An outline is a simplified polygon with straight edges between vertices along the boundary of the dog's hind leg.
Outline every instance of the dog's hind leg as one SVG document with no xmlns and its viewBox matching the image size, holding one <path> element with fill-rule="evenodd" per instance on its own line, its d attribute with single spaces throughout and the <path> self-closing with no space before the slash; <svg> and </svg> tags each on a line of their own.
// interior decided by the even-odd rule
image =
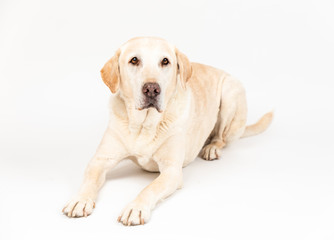
<svg viewBox="0 0 334 240">
<path fill-rule="evenodd" d="M 247 113 L 247 106 L 245 92 L 243 87 L 239 81 L 231 77 L 227 77 L 224 81 L 223 85 L 221 102 L 216 124 L 207 141 L 205 145 L 202 149 L 200 153 L 201 157 L 206 160 L 210 160 L 219 159 L 221 155 L 221 149 L 227 144 L 241 137 L 244 131 L 246 123 Z"/>
</svg>

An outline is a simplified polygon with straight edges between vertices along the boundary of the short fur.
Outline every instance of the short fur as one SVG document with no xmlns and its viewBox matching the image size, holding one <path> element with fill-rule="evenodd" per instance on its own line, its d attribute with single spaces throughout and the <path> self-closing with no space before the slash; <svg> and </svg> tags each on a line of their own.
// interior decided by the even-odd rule
<svg viewBox="0 0 334 240">
<path fill-rule="evenodd" d="M 70 217 L 79 217 L 86 216 L 92 213 L 98 193 L 105 180 L 106 173 L 124 159 L 130 159 L 147 171 L 160 172 L 160 175 L 123 209 L 118 220 L 125 225 L 133 225 L 144 224 L 149 220 L 151 211 L 160 200 L 165 198 L 182 186 L 182 169 L 195 159 L 199 155 L 206 160 L 220 159 L 221 149 L 231 142 L 242 137 L 254 135 L 264 131 L 271 124 L 273 113 L 267 113 L 256 124 L 246 127 L 247 109 L 245 91 L 240 82 L 224 71 L 198 63 L 191 63 L 186 56 L 169 43 L 159 38 L 135 38 L 124 44 L 104 66 L 101 71 L 101 75 L 104 82 L 113 93 L 110 100 L 110 119 L 108 127 L 98 148 L 96 153 L 88 165 L 82 185 L 77 195 L 64 207 L 63 212 Z M 158 99 L 160 112 L 154 107 L 142 109 L 143 99 L 141 88 L 146 82 L 157 82 L 162 89 Z M 135 56 L 141 60 L 139 66 L 134 66 L 128 61 Z M 160 60 L 166 57 L 170 60 L 169 66 L 161 67 Z"/>
</svg>

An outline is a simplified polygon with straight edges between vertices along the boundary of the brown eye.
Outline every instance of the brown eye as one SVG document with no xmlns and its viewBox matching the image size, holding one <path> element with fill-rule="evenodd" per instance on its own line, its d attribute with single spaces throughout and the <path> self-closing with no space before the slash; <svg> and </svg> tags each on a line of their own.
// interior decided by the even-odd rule
<svg viewBox="0 0 334 240">
<path fill-rule="evenodd" d="M 169 60 L 166 58 L 164 58 L 161 63 L 164 67 L 165 66 L 169 64 Z"/>
<path fill-rule="evenodd" d="M 138 65 L 139 63 L 139 61 L 137 57 L 133 57 L 130 61 L 129 63 L 133 64 L 134 65 Z"/>
</svg>

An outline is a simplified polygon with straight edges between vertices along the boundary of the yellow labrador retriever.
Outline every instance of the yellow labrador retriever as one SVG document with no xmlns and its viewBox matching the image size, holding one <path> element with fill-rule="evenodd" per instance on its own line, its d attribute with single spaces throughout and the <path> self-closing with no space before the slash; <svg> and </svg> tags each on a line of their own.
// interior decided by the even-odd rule
<svg viewBox="0 0 334 240">
<path fill-rule="evenodd" d="M 96 153 L 88 165 L 82 185 L 78 193 L 63 209 L 64 214 L 70 217 L 86 217 L 92 213 L 99 190 L 104 183 L 107 171 L 113 168 L 123 159 L 130 159 L 147 171 L 160 172 L 159 176 L 149 185 L 131 202 L 127 205 L 117 220 L 125 225 L 136 225 L 146 223 L 149 219 L 152 210 L 159 201 L 165 198 L 182 186 L 182 169 L 195 159 L 199 155 L 206 160 L 219 159 L 222 148 L 227 144 L 241 137 L 250 136 L 263 132 L 269 125 L 273 117 L 273 113 L 267 113 L 255 124 L 246 127 L 247 107 L 244 89 L 238 80 L 221 70 L 198 63 L 191 63 L 184 54 L 163 39 L 146 37 L 132 39 L 123 45 L 104 66 L 101 71 L 101 75 L 104 82 L 113 93 L 110 100 L 110 119 L 108 127 L 98 148 Z"/>
</svg>

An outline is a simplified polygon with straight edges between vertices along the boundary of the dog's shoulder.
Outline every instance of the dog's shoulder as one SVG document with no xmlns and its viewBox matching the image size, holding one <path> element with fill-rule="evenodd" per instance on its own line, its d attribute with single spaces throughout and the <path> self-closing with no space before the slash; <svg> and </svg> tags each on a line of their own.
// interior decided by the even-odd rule
<svg viewBox="0 0 334 240">
<path fill-rule="evenodd" d="M 211 66 L 199 63 L 191 62 L 192 68 L 192 75 L 190 80 L 189 81 L 189 85 L 196 90 L 203 89 L 201 90 L 209 89 L 212 87 L 217 87 L 218 84 L 220 84 L 224 77 L 229 76 L 229 74 L 222 70 Z"/>
<path fill-rule="evenodd" d="M 206 77 L 207 79 L 207 76 L 218 77 L 223 75 L 227 75 L 229 74 L 220 69 L 216 68 L 215 67 L 199 63 L 193 62 L 191 64 L 193 73 L 192 77 L 198 77 L 198 78 L 202 77 Z"/>
</svg>

